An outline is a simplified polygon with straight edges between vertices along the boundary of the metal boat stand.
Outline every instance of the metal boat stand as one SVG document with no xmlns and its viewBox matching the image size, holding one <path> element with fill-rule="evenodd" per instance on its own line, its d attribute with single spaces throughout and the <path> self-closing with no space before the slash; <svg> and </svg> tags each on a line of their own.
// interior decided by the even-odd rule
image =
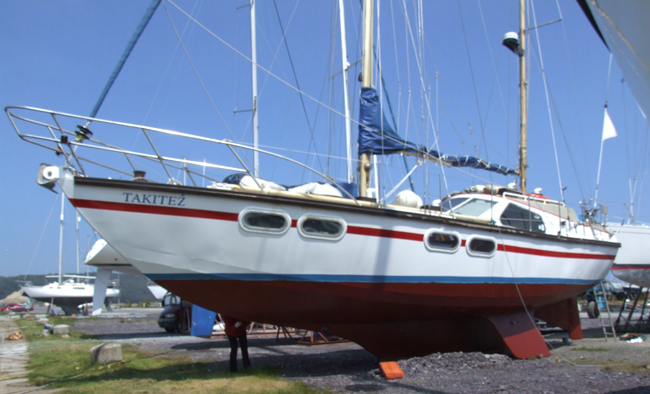
<svg viewBox="0 0 650 394">
<path fill-rule="evenodd" d="M 614 325 L 615 325 L 620 332 L 647 332 L 650 328 L 650 311 L 647 311 L 648 295 L 650 288 L 643 288 L 632 297 L 632 288 L 627 288 L 625 296 L 625 301 L 619 313 L 619 315 Z M 626 318 L 625 313 L 627 304 L 627 300 L 633 298 L 632 304 Z M 643 296 L 643 299 L 640 305 L 638 304 Z"/>
</svg>

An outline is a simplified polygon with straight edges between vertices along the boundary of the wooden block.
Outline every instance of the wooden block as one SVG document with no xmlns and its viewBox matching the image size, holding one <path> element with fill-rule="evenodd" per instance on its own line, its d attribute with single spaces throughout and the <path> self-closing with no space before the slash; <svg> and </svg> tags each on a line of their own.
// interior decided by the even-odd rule
<svg viewBox="0 0 650 394">
<path fill-rule="evenodd" d="M 387 380 L 400 379 L 404 377 L 404 373 L 396 362 L 393 361 L 389 362 L 379 362 L 380 369 L 382 374 Z"/>
</svg>

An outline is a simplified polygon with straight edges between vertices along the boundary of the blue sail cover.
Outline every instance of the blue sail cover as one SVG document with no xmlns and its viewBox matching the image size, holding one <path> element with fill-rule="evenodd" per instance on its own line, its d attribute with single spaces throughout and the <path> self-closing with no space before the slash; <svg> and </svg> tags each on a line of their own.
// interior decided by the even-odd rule
<svg viewBox="0 0 650 394">
<path fill-rule="evenodd" d="M 468 156 L 445 155 L 435 150 L 429 150 L 425 147 L 407 141 L 398 136 L 381 112 L 379 96 L 374 88 L 362 88 L 361 95 L 359 134 L 358 138 L 359 154 L 368 153 L 382 155 L 398 153 L 405 153 L 431 159 L 447 166 L 458 167 L 468 167 L 495 172 L 506 175 L 515 174 L 515 170 L 504 166 L 487 162 L 479 158 Z"/>
</svg>

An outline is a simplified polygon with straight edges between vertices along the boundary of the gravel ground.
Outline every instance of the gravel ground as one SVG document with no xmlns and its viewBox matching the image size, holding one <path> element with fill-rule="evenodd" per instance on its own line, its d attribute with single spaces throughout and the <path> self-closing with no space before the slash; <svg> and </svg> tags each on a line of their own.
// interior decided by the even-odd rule
<svg viewBox="0 0 650 394">
<path fill-rule="evenodd" d="M 624 393 L 631 394 L 650 393 L 650 342 L 630 343 L 623 341 L 604 340 L 598 320 L 583 319 L 585 339 L 564 344 L 561 333 L 551 333 L 545 337 L 551 348 L 552 357 L 535 360 L 514 360 L 504 355 L 490 355 L 479 353 L 456 353 L 438 354 L 398 361 L 406 377 L 399 380 L 387 381 L 380 376 L 375 357 L 357 345 L 352 343 L 317 346 L 298 345 L 293 340 L 248 337 L 252 366 L 268 365 L 278 370 L 288 380 L 300 380 L 311 386 L 338 392 L 378 392 L 404 394 L 419 393 Z M 184 357 L 207 364 L 215 370 L 228 370 L 229 347 L 226 339 L 207 339 L 166 333 L 158 327 L 153 315 L 142 318 L 116 318 L 99 321 L 81 320 L 75 324 L 74 330 L 85 334 L 90 338 L 113 342 L 138 344 L 141 349 L 160 354 L 165 357 Z"/>
</svg>

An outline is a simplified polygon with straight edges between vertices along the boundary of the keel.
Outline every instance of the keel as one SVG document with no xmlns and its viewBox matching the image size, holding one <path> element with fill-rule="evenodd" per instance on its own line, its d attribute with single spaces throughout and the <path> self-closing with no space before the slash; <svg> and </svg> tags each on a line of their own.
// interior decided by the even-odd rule
<svg viewBox="0 0 650 394">
<path fill-rule="evenodd" d="M 517 312 L 503 315 L 489 317 L 490 321 L 498 332 L 513 357 L 521 359 L 526 359 L 538 356 L 549 357 L 550 353 L 541 333 L 530 316 L 524 312 Z"/>
</svg>

